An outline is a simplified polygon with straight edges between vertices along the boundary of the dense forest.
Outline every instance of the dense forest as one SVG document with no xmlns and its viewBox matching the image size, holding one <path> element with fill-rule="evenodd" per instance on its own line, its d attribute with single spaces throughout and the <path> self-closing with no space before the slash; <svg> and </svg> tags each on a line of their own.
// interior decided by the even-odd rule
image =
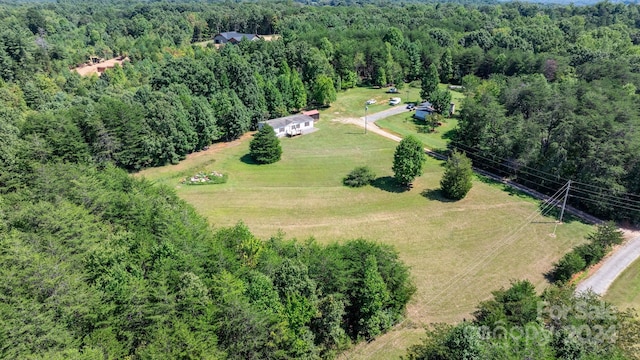
<svg viewBox="0 0 640 360">
<path fill-rule="evenodd" d="M 631 221 L 640 220 L 640 144 L 637 90 L 640 86 L 640 7 L 606 2 L 584 7 L 525 4 L 382 2 L 329 6 L 309 5 L 299 2 L 106 2 L 63 0 L 56 2 L 0 3 L 0 269 L 3 279 L 0 292 L 0 358 L 233 358 L 237 359 L 328 358 L 357 341 L 373 339 L 399 321 L 414 290 L 407 270 L 393 249 L 362 239 L 323 247 L 311 241 L 288 240 L 277 234 L 269 239 L 256 239 L 244 225 L 214 230 L 170 189 L 130 177 L 127 172 L 176 162 L 214 142 L 232 140 L 257 127 L 259 121 L 331 104 L 331 93 L 359 86 L 418 83 L 434 68 L 440 82 L 463 85 L 467 94 L 452 145 L 467 153 L 475 164 L 553 194 L 567 180 L 575 180 L 572 202 L 600 216 Z M 225 31 L 280 35 L 271 41 L 245 41 L 220 48 L 199 43 Z M 72 69 L 93 57 L 108 58 L 125 55 L 130 60 L 97 76 L 82 77 Z M 426 358 L 432 342 L 415 348 L 409 356 Z M 444 341 L 456 328 L 433 333 L 432 339 Z M 546 355 L 562 357 L 558 346 L 544 349 Z M 602 354 L 622 356 L 618 348 L 602 348 Z M 526 300 L 536 297 L 524 284 Z"/>
<path fill-rule="evenodd" d="M 256 128 L 259 121 L 292 113 L 304 108 L 330 105 L 332 91 L 354 87 L 419 82 L 433 64 L 442 83 L 464 84 L 468 97 L 453 145 L 468 153 L 475 165 L 508 176 L 544 192 L 553 193 L 569 180 L 575 181 L 571 203 L 604 218 L 637 222 L 640 218 L 640 163 L 636 155 L 640 149 L 637 133 L 640 50 L 640 6 L 604 2 L 591 6 L 544 6 L 525 3 L 485 4 L 366 3 L 352 6 L 310 6 L 300 3 L 160 3 L 150 2 L 106 4 L 62 1 L 48 4 L 0 5 L 0 96 L 2 116 L 2 163 L 7 167 L 26 165 L 15 157 L 38 157 L 40 161 L 68 161 L 104 165 L 110 163 L 130 171 L 175 162 L 215 141 L 228 141 Z M 281 36 L 274 41 L 247 41 L 220 49 L 193 45 L 225 30 Z M 105 58 L 127 55 L 131 61 L 105 72 L 101 77 L 81 77 L 70 69 L 94 56 Z M 15 186 L 7 174 L 0 182 L 5 189 Z M 24 152 L 12 141 L 27 144 Z"/>
</svg>

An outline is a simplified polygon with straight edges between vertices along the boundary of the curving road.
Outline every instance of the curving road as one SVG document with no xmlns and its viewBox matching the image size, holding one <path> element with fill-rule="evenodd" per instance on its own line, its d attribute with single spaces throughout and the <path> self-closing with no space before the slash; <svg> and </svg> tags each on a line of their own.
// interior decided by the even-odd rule
<svg viewBox="0 0 640 360">
<path fill-rule="evenodd" d="M 400 106 L 396 106 L 389 109 L 367 115 L 367 123 L 370 124 L 378 120 L 405 112 L 409 112 L 411 110 L 406 109 L 406 105 L 402 105 Z M 363 119 L 365 118 L 360 118 Z"/>
<path fill-rule="evenodd" d="M 640 235 L 636 231 L 633 238 L 626 242 L 612 253 L 602 262 L 602 266 L 577 286 L 576 292 L 582 292 L 590 290 L 600 295 L 604 295 L 608 289 L 618 276 L 637 259 L 640 258 Z M 366 120 L 369 131 L 374 132 L 380 135 L 399 142 L 401 138 L 385 131 L 376 125 L 375 121 L 404 112 L 408 111 L 405 106 L 398 106 L 387 110 L 367 115 Z M 479 171 L 485 175 L 508 184 L 540 199 L 547 199 L 548 197 L 533 190 L 500 178 L 490 173 L 483 171 Z M 590 222 L 597 224 L 603 222 L 593 216 L 567 206 L 567 210 L 580 217 Z M 358 119 L 344 119 L 344 121 L 363 127 L 364 127 L 364 118 Z M 440 154 L 434 153 L 428 149 L 425 149 L 427 153 L 435 157 L 444 157 Z"/>
<path fill-rule="evenodd" d="M 576 292 L 582 292 L 590 290 L 600 295 L 604 295 L 608 289 L 617 277 L 640 256 L 640 236 L 636 236 L 625 243 L 603 261 L 601 267 L 590 276 L 579 284 L 576 288 Z"/>
</svg>

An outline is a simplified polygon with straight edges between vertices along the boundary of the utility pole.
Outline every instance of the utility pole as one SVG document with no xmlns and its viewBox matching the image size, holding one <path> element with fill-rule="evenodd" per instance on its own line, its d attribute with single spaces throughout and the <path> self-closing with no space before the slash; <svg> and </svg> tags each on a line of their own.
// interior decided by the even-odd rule
<svg viewBox="0 0 640 360">
<path fill-rule="evenodd" d="M 563 220 L 563 216 L 565 211 L 567 199 L 568 198 L 571 184 L 571 180 L 568 180 L 565 196 L 564 198 L 560 216 L 559 221 L 561 224 Z"/>
<path fill-rule="evenodd" d="M 367 134 L 367 113 L 368 107 L 369 106 L 365 105 L 365 113 L 364 122 L 365 134 Z"/>
<path fill-rule="evenodd" d="M 549 235 L 552 237 L 556 237 L 556 231 L 558 224 L 562 224 L 564 212 L 565 212 L 566 204 L 569 194 L 571 182 L 569 179 L 566 185 L 566 190 L 562 205 L 561 212 L 559 217 L 559 221 L 557 221 L 554 227 L 553 233 Z"/>
</svg>

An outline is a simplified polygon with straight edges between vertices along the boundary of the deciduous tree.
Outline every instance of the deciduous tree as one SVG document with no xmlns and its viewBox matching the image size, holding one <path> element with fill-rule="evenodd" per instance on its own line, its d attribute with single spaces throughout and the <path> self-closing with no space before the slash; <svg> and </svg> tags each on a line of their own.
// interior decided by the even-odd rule
<svg viewBox="0 0 640 360">
<path fill-rule="evenodd" d="M 422 174 L 424 162 L 426 158 L 422 142 L 413 136 L 410 135 L 406 137 L 400 142 L 395 151 L 392 170 L 397 181 L 404 186 L 409 186 L 412 181 L 418 176 Z"/>
</svg>

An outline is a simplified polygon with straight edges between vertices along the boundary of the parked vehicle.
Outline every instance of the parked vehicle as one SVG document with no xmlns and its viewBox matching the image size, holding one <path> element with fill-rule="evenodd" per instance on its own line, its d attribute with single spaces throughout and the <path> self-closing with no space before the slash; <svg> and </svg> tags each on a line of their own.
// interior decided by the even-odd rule
<svg viewBox="0 0 640 360">
<path fill-rule="evenodd" d="M 366 101 L 366 105 L 371 105 L 376 103 L 376 100 L 374 99 L 370 99 Z"/>
<path fill-rule="evenodd" d="M 415 104 L 411 103 L 409 103 L 406 107 L 406 109 L 410 110 L 414 110 L 415 108 Z"/>
<path fill-rule="evenodd" d="M 392 87 L 386 92 L 389 93 L 398 93 L 398 89 L 394 87 Z"/>
<path fill-rule="evenodd" d="M 400 104 L 401 100 L 401 98 L 395 97 L 396 98 L 391 98 L 389 102 L 389 105 L 396 105 Z"/>
</svg>

